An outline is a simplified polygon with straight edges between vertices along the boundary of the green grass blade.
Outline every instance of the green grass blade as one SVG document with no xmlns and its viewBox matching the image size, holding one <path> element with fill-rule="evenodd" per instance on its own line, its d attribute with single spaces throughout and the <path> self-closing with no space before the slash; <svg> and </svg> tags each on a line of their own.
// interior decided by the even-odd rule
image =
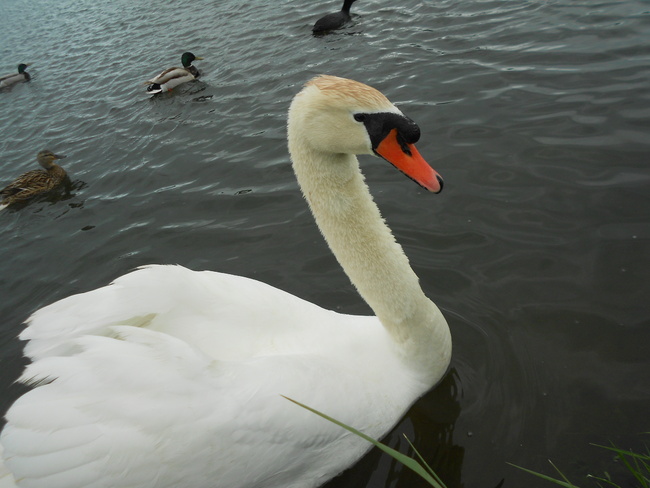
<svg viewBox="0 0 650 488">
<path fill-rule="evenodd" d="M 548 481 L 567 488 L 580 488 L 568 481 L 552 462 L 551 464 L 560 474 L 566 481 L 559 480 L 543 474 L 521 467 L 511 463 L 507 463 L 512 466 L 517 468 L 523 471 Z"/>
<path fill-rule="evenodd" d="M 371 443 L 416 473 L 435 488 L 446 488 L 435 480 L 427 471 L 427 470 L 414 459 L 403 454 L 353 428 L 314 409 L 288 397 L 283 397 L 288 400 L 305 409 L 312 412 L 321 417 L 341 427 Z"/>
<path fill-rule="evenodd" d="M 587 475 L 587 477 L 595 480 L 604 482 L 611 486 L 618 488 L 620 488 L 620 486 L 612 481 L 612 480 L 608 478 L 604 478 L 592 475 Z M 598 485 L 602 487 L 602 486 L 599 482 Z"/>
<path fill-rule="evenodd" d="M 549 459 L 549 462 L 551 465 L 562 478 L 567 484 L 572 485 L 572 484 L 568 479 L 553 462 Z"/>
<path fill-rule="evenodd" d="M 604 446 L 596 444 L 591 444 L 597 447 L 605 449 L 614 452 L 627 469 L 636 479 L 642 488 L 649 488 L 649 479 L 642 473 L 640 464 L 643 464 L 647 472 L 647 464 L 644 462 L 650 460 L 650 456 L 642 454 L 634 453 L 634 452 L 618 448 L 614 446 Z M 632 459 L 634 464 L 633 466 L 628 457 Z"/>
<path fill-rule="evenodd" d="M 639 484 L 639 488 L 650 488 L 650 450 L 646 445 L 646 454 L 641 454 L 618 448 L 612 442 L 612 446 L 604 446 L 596 444 L 591 445 L 614 452 L 616 456 L 629 472 L 636 479 Z M 516 465 L 507 463 L 528 473 L 546 480 L 566 488 L 576 488 L 553 463 L 549 461 L 554 468 L 560 475 L 564 481 L 552 478 Z M 613 487 L 620 488 L 620 486 L 612 480 L 609 474 L 606 471 L 602 477 L 596 476 L 590 474 L 586 477 L 596 481 L 599 487 L 603 488 L 601 482 Z"/>
<path fill-rule="evenodd" d="M 441 480 L 435 472 L 428 464 L 406 435 L 403 436 L 407 441 L 424 466 L 428 471 L 436 480 L 443 488 L 447 488 L 443 481 Z"/>
<path fill-rule="evenodd" d="M 619 456 L 622 455 L 628 456 L 633 458 L 642 460 L 646 461 L 650 461 L 650 454 L 645 454 L 637 453 L 630 451 L 618 448 L 614 446 L 605 446 L 597 444 L 592 444 L 590 445 L 612 451 L 618 454 Z"/>
</svg>

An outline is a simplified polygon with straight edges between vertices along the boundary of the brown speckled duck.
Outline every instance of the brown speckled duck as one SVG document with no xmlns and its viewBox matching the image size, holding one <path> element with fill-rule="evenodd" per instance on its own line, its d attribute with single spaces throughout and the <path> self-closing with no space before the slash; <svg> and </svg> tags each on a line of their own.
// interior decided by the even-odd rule
<svg viewBox="0 0 650 488">
<path fill-rule="evenodd" d="M 0 210 L 15 203 L 23 201 L 35 196 L 49 191 L 57 187 L 63 183 L 66 177 L 66 172 L 62 167 L 55 163 L 55 160 L 65 158 L 65 155 L 58 155 L 49 150 L 41 150 L 37 156 L 37 160 L 44 169 L 28 171 L 20 176 L 14 181 L 0 191 Z"/>
</svg>

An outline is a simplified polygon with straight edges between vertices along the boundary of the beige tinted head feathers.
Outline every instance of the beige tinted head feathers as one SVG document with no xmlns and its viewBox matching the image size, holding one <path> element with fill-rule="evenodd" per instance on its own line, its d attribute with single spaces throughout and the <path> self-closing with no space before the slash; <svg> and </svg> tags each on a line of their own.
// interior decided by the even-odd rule
<svg viewBox="0 0 650 488">
<path fill-rule="evenodd" d="M 382 157 L 427 190 L 437 193 L 442 190 L 442 178 L 422 159 L 414 144 L 420 139 L 420 129 L 414 121 L 407 117 L 378 90 L 359 82 L 333 76 L 321 75 L 306 83 L 302 91 L 295 96 L 289 111 L 288 130 L 289 148 L 293 157 L 299 150 L 305 154 L 301 160 L 307 164 L 311 161 L 331 159 L 351 161 L 351 155 L 372 154 Z M 314 159 L 308 154 L 319 153 L 319 158 Z"/>
<path fill-rule="evenodd" d="M 367 85 L 353 80 L 327 75 L 320 75 L 306 83 L 305 87 L 313 86 L 319 89 L 323 94 L 327 96 L 331 103 L 337 100 L 351 109 L 356 104 L 361 109 L 368 111 L 373 109 L 377 111 L 397 110 L 391 102 L 379 91 Z"/>
</svg>

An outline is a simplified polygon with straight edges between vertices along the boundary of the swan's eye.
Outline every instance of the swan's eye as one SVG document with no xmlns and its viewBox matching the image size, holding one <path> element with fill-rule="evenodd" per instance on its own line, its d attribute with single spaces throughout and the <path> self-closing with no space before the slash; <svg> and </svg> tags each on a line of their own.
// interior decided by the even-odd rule
<svg viewBox="0 0 650 488">
<path fill-rule="evenodd" d="M 354 119 L 358 122 L 364 122 L 366 118 L 365 114 L 363 114 L 357 113 L 359 114 L 354 114 Z"/>
</svg>

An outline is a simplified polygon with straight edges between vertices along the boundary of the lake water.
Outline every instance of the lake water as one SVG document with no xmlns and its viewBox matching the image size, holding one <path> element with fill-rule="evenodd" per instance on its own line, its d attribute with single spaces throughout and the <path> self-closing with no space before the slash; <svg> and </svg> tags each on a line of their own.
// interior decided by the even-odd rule
<svg viewBox="0 0 650 488">
<path fill-rule="evenodd" d="M 441 195 L 428 195 L 377 158 L 361 158 L 373 194 L 431 298 L 442 308 L 455 340 L 452 367 L 442 384 L 422 398 L 385 440 L 406 453 L 405 433 L 451 488 L 540 487 L 551 486 L 509 466 L 508 462 L 552 474 L 549 458 L 581 486 L 586 474 L 619 473 L 611 455 L 589 443 L 640 449 L 647 439 L 650 386 L 650 5 L 645 1 L 556 0 L 358 1 L 352 8 L 354 24 L 322 39 L 311 37 L 310 27 L 320 15 L 339 9 L 338 2 L 249 0 L 145 2 L 138 0 L 91 1 L 87 0 L 28 1 L 4 0 L 0 17 L 1 74 L 29 62 L 32 81 L 0 92 L 0 184 L 36 167 L 35 154 L 45 147 L 69 156 L 62 163 L 75 183 L 71 194 L 0 212 L 0 412 L 4 412 L 23 390 L 13 383 L 24 365 L 17 336 L 26 317 L 43 305 L 105 284 L 137 266 L 150 263 L 178 263 L 191 268 L 216 270 L 257 278 L 328 308 L 349 313 L 369 313 L 326 247 L 299 192 L 290 167 L 285 140 L 286 111 L 292 97 L 313 74 L 325 73 L 352 78 L 379 88 L 422 128 L 419 151 L 446 180 Z M 374 451 L 327 487 L 419 487 L 425 484 L 388 457 Z M 150 98 L 141 82 L 178 61 L 186 49 L 206 59 L 195 63 L 204 77 L 168 95 Z"/>
</svg>

